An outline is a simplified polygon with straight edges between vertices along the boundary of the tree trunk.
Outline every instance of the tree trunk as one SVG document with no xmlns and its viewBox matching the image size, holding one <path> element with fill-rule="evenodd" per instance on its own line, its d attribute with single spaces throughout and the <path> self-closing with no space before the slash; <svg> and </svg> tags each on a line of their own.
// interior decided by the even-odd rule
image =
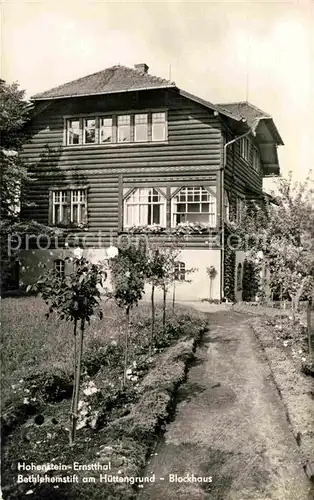
<svg viewBox="0 0 314 500">
<path fill-rule="evenodd" d="M 209 293 L 209 298 L 211 301 L 212 297 L 212 278 L 210 278 Z"/>
<path fill-rule="evenodd" d="M 166 285 L 163 285 L 163 333 L 165 332 L 166 322 L 166 296 L 167 294 Z"/>
<path fill-rule="evenodd" d="M 283 294 L 283 288 L 281 283 L 280 288 L 280 327 L 282 330 L 282 310 Z"/>
<path fill-rule="evenodd" d="M 293 295 L 292 300 L 292 319 L 294 325 L 296 321 L 296 299 Z"/>
<path fill-rule="evenodd" d="M 73 385 L 72 396 L 70 414 L 70 419 L 71 421 L 72 417 L 74 410 L 74 405 L 75 385 L 75 379 L 77 367 L 77 320 L 74 320 L 74 327 L 73 331 L 74 337 L 74 353 L 73 374 Z M 70 440 L 70 445 L 71 443 L 71 428 L 70 430 L 69 436 Z"/>
<path fill-rule="evenodd" d="M 304 289 L 307 278 L 305 276 L 302 281 L 300 285 L 299 289 L 293 296 L 290 292 L 289 294 L 291 299 L 292 305 L 292 311 L 293 323 L 295 323 L 296 319 L 296 314 L 299 309 L 299 305 Z"/>
<path fill-rule="evenodd" d="M 81 319 L 81 323 L 79 339 L 79 347 L 77 361 L 75 380 L 74 393 L 73 409 L 72 418 L 72 429 L 70 441 L 72 445 L 75 441 L 76 435 L 76 429 L 78 417 L 78 412 L 79 394 L 80 388 L 81 368 L 83 348 L 84 333 L 85 327 L 85 320 Z"/>
<path fill-rule="evenodd" d="M 173 286 L 172 301 L 172 308 L 174 312 L 175 306 L 176 290 L 175 285 L 175 280 L 173 280 Z"/>
<path fill-rule="evenodd" d="M 124 369 L 123 378 L 122 389 L 125 387 L 126 383 L 126 374 L 128 362 L 128 345 L 129 341 L 130 323 L 130 309 L 131 308 L 127 307 L 126 312 L 127 322 L 127 326 L 125 338 L 125 344 L 124 363 Z"/>
<path fill-rule="evenodd" d="M 152 353 L 152 348 L 154 339 L 155 329 L 155 305 L 154 298 L 155 286 L 156 285 L 152 284 L 151 295 L 151 336 L 149 350 L 149 355 L 153 354 Z"/>
</svg>

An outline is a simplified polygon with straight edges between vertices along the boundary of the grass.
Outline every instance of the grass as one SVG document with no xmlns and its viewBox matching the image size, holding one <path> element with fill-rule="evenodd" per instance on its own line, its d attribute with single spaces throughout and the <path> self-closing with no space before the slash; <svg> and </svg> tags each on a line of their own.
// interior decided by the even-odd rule
<svg viewBox="0 0 314 500">
<path fill-rule="evenodd" d="M 312 379 L 301 372 L 302 360 L 306 359 L 308 347 L 306 333 L 302 327 L 294 324 L 286 317 L 281 322 L 278 315 L 272 319 L 256 317 L 250 321 L 256 335 L 260 342 L 268 361 L 276 386 L 283 401 L 288 419 L 291 425 L 293 433 L 300 448 L 302 456 L 302 464 L 309 478 L 314 482 L 313 469 L 308 469 L 309 464 L 314 464 L 314 443 L 313 424 L 314 412 Z"/>
<path fill-rule="evenodd" d="M 2 301 L 2 349 L 5 354 L 2 358 L 2 389 L 3 405 L 12 392 L 12 385 L 16 385 L 20 379 L 25 378 L 30 372 L 54 369 L 60 369 L 66 373 L 71 374 L 73 369 L 73 324 L 58 320 L 53 314 L 48 320 L 44 317 L 48 307 L 43 301 L 35 297 L 22 297 L 20 298 L 8 298 Z M 122 333 L 123 325 L 123 316 L 118 308 L 110 305 L 104 307 L 104 317 L 103 321 L 93 320 L 86 332 L 85 346 L 96 340 L 106 344 L 110 337 L 117 338 Z"/>
<path fill-rule="evenodd" d="M 184 379 L 187 361 L 191 358 L 194 344 L 205 324 L 202 314 L 179 307 L 174 312 L 169 310 L 166 335 L 162 334 L 161 306 L 157 305 L 155 350 L 152 357 L 148 357 L 147 344 L 150 334 L 150 304 L 143 303 L 132 311 L 129 366 L 134 366 L 134 380 L 130 379 L 122 392 L 120 386 L 123 364 L 122 348 L 124 344 L 125 319 L 121 310 L 111 303 L 103 304 L 104 320 L 93 320 L 86 331 L 83 361 L 85 369 L 82 381 L 83 387 L 90 382 L 97 385 L 98 393 L 87 397 L 82 391 L 80 399 L 90 405 L 92 416 L 97 414 L 97 427 L 90 426 L 90 421 L 78 431 L 76 444 L 72 447 L 68 446 L 68 427 L 70 404 L 69 382 L 73 375 L 73 336 L 71 324 L 59 321 L 53 316 L 45 320 L 46 306 L 41 299 L 34 297 L 4 299 L 2 307 L 3 335 L 2 389 L 4 414 L 2 424 L 5 434 L 3 458 L 4 468 L 3 480 L 5 500 L 23 500 L 28 489 L 33 491 L 25 498 L 78 499 L 125 498 L 134 498 L 135 489 L 124 483 L 118 485 L 100 484 L 62 484 L 57 488 L 49 484 L 38 485 L 16 484 L 16 465 L 18 461 L 41 464 L 53 461 L 67 464 L 77 461 L 83 464 L 112 461 L 112 472 L 121 475 L 139 475 L 160 428 L 169 416 L 174 391 Z"/>
<path fill-rule="evenodd" d="M 48 307 L 42 300 L 36 297 L 21 297 L 19 298 L 7 298 L 2 301 L 2 350 L 5 354 L 2 358 L 1 378 L 2 382 L 2 404 L 12 396 L 12 387 L 32 372 L 45 370 L 49 371 L 58 369 L 72 375 L 73 369 L 73 327 L 72 323 L 57 320 L 54 314 L 48 320 L 44 317 Z M 94 345 L 106 345 L 110 340 L 123 341 L 125 322 L 122 311 L 112 303 L 108 303 L 103 306 L 104 320 L 94 319 L 87 328 L 84 342 L 85 348 Z M 143 303 L 132 311 L 132 319 L 135 324 L 141 321 L 149 325 L 150 309 L 149 304 Z M 182 306 L 175 309 L 177 314 L 186 311 Z M 161 306 L 157 304 L 157 317 L 161 310 Z"/>
</svg>

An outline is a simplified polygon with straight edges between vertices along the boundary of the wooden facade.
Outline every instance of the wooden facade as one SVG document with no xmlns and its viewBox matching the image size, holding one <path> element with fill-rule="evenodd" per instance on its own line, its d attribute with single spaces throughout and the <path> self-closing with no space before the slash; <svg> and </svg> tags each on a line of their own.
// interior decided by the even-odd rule
<svg viewBox="0 0 314 500">
<path fill-rule="evenodd" d="M 219 111 L 212 105 L 173 87 L 119 92 L 101 95 L 45 99 L 35 102 L 33 118 L 28 126 L 30 140 L 25 144 L 23 155 L 35 180 L 29 184 L 23 196 L 25 216 L 46 225 L 51 225 L 51 203 L 53 190 L 85 189 L 87 197 L 87 224 L 83 229 L 73 228 L 69 231 L 85 248 L 96 249 L 116 245 L 124 233 L 123 206 L 125 193 L 135 188 L 162 188 L 166 194 L 167 206 L 166 220 L 169 228 L 171 221 L 171 194 L 176 188 L 201 186 L 214 193 L 216 200 L 216 226 L 204 234 L 190 234 L 184 238 L 184 253 L 192 268 L 200 264 L 200 268 L 192 296 L 207 288 L 207 266 L 214 264 L 218 272 L 215 298 L 223 298 L 224 260 L 223 235 L 224 219 L 224 203 L 226 196 L 232 200 L 262 198 L 263 163 L 259 169 L 253 167 L 253 147 L 259 147 L 248 123 L 244 124 L 242 120 Z M 67 145 L 66 119 L 121 114 L 161 112 L 165 112 L 167 117 L 167 132 L 165 140 L 158 142 L 141 142 Z M 249 152 L 246 160 L 241 156 L 238 137 L 245 134 L 250 137 Z M 149 235 L 150 240 L 163 244 L 167 238 L 162 235 Z M 38 260 L 44 256 L 39 249 Z M 276 151 L 277 143 L 273 138 L 273 146 Z M 59 245 L 59 259 L 63 255 Z M 236 257 L 242 262 L 244 255 Z"/>
<path fill-rule="evenodd" d="M 70 186 L 88 186 L 88 244 L 95 243 L 93 234 L 100 230 L 109 237 L 109 233 L 117 234 L 123 230 L 122 211 L 122 192 L 125 187 L 190 186 L 206 185 L 219 187 L 220 170 L 222 163 L 222 123 L 213 111 L 183 97 L 173 90 L 152 90 L 152 91 L 117 94 L 110 96 L 53 100 L 42 112 L 35 115 L 30 127 L 31 140 L 24 146 L 24 158 L 30 165 L 30 169 L 36 180 L 29 185 L 26 199 L 35 205 L 25 209 L 25 214 L 44 224 L 49 224 L 49 189 Z M 75 117 L 115 112 L 140 111 L 150 111 L 160 109 L 167 109 L 168 127 L 168 139 L 160 143 L 142 143 L 66 146 L 64 142 L 64 121 L 66 116 Z"/>
</svg>

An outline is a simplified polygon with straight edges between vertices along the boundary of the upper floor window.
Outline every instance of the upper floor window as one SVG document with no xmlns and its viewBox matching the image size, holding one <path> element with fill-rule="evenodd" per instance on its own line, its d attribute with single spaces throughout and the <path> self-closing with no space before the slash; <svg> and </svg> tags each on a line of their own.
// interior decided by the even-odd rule
<svg viewBox="0 0 314 500">
<path fill-rule="evenodd" d="M 121 115 L 117 117 L 118 140 L 118 142 L 130 142 L 131 140 L 131 116 L 129 115 Z"/>
<path fill-rule="evenodd" d="M 236 218 L 237 222 L 241 222 L 244 209 L 244 199 L 240 197 L 237 197 L 236 202 Z"/>
<path fill-rule="evenodd" d="M 249 140 L 245 137 L 241 139 L 239 144 L 240 150 L 240 154 L 242 158 L 248 162 L 249 162 L 250 154 L 250 144 Z"/>
<path fill-rule="evenodd" d="M 166 225 L 166 201 L 163 195 L 155 188 L 139 188 L 132 191 L 125 200 L 124 205 L 124 227 L 138 226 L 155 225 L 153 224 L 164 226 Z"/>
<path fill-rule="evenodd" d="M 81 144 L 80 120 L 78 119 L 72 119 L 67 121 L 67 144 L 70 145 L 76 145 Z"/>
<path fill-rule="evenodd" d="M 167 141 L 167 114 L 164 112 L 154 112 L 123 114 L 113 114 L 109 116 L 103 116 L 72 118 L 66 119 L 66 145 L 71 146 L 81 145 L 118 143 L 139 143 Z"/>
<path fill-rule="evenodd" d="M 185 281 L 186 277 L 186 272 L 185 263 L 180 261 L 176 261 L 174 267 L 174 279 L 178 281 Z"/>
<path fill-rule="evenodd" d="M 175 226 L 180 223 L 185 222 L 195 222 L 207 223 L 212 227 L 216 226 L 216 197 L 211 194 L 208 190 L 202 187 L 183 187 L 173 199 L 172 206 L 172 225 Z"/>
<path fill-rule="evenodd" d="M 162 141 L 166 140 L 166 115 L 165 111 L 160 113 L 152 113 L 152 141 Z"/>
<path fill-rule="evenodd" d="M 223 213 L 224 221 L 228 222 L 229 220 L 230 204 L 229 199 L 229 195 L 227 191 L 225 189 L 224 192 L 224 211 Z"/>
<path fill-rule="evenodd" d="M 148 140 L 148 115 L 146 114 L 136 114 L 134 118 L 134 140 L 137 142 L 143 142 Z"/>
<path fill-rule="evenodd" d="M 260 161 L 260 156 L 259 151 L 255 148 L 253 148 L 253 168 L 258 172 L 260 172 L 261 168 Z"/>
<path fill-rule="evenodd" d="M 113 140 L 113 135 L 112 131 L 113 127 L 113 121 L 111 117 L 109 118 L 100 118 L 99 121 L 99 141 L 101 144 L 104 143 L 111 143 Z"/>
<path fill-rule="evenodd" d="M 90 118 L 88 119 L 84 119 L 84 144 L 95 144 L 96 142 L 96 122 L 95 118 Z"/>
<path fill-rule="evenodd" d="M 69 189 L 67 190 L 56 190 L 52 191 L 51 208 L 51 223 L 54 225 L 72 225 L 77 226 L 85 224 L 87 219 L 87 212 L 86 207 L 87 203 L 86 196 L 86 189 Z"/>
</svg>

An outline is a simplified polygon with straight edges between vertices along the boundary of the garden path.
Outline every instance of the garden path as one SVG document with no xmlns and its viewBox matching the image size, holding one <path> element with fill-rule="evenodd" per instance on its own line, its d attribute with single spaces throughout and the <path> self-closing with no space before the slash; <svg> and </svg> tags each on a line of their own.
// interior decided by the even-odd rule
<svg viewBox="0 0 314 500">
<path fill-rule="evenodd" d="M 144 486 L 139 495 L 140 500 L 307 500 L 314 499 L 312 488 L 302 469 L 298 448 L 287 421 L 283 405 L 276 389 L 264 354 L 250 326 L 246 315 L 227 310 L 208 314 L 209 331 L 205 336 L 203 344 L 197 349 L 195 362 L 189 371 L 186 383 L 179 390 L 176 418 L 168 427 L 163 440 L 157 448 L 147 468 L 146 474 L 156 474 L 156 482 Z M 169 483 L 168 474 L 188 475 L 192 473 L 196 476 L 212 476 L 211 487 L 197 483 Z"/>
</svg>

